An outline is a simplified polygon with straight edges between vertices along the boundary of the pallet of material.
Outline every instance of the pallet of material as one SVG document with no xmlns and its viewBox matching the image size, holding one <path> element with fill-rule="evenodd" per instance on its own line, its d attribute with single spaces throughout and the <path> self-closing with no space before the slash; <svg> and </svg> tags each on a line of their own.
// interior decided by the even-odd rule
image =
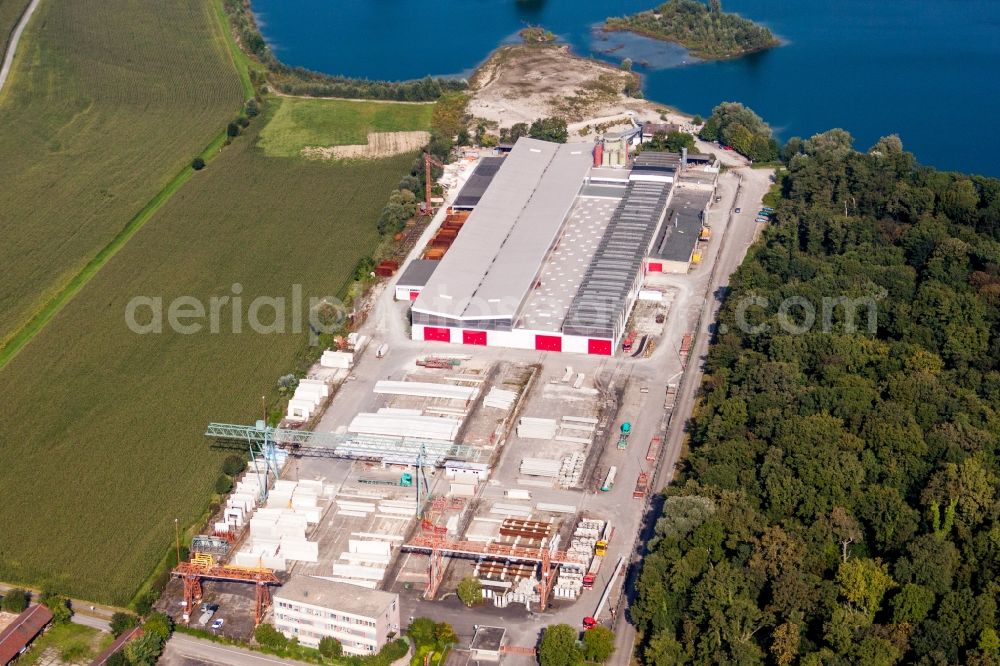
<svg viewBox="0 0 1000 666">
<path fill-rule="evenodd" d="M 416 382 L 381 380 L 374 385 L 373 392 L 379 394 L 404 395 L 431 398 L 451 399 L 465 401 L 473 399 L 478 393 L 478 388 L 455 385 L 426 382 Z"/>
<path fill-rule="evenodd" d="M 588 437 L 588 438 L 575 437 L 566 435 L 558 435 L 553 439 L 556 441 L 575 444 L 588 445 L 592 442 L 592 438 Z"/>
<path fill-rule="evenodd" d="M 484 400 L 484 406 L 501 409 L 506 411 L 510 410 L 517 397 L 517 392 L 500 389 L 493 387 Z"/>
<path fill-rule="evenodd" d="M 521 417 L 518 422 L 517 429 L 517 433 L 518 437 L 530 439 L 552 439 L 557 434 L 557 422 L 553 419 L 543 418 Z"/>
<path fill-rule="evenodd" d="M 561 461 L 557 460 L 534 458 L 523 458 L 518 472 L 525 475 L 550 477 L 554 478 L 558 476 L 563 465 Z"/>
<path fill-rule="evenodd" d="M 510 505 L 498 504 L 491 505 L 490 513 L 498 515 L 515 516 L 529 518 L 532 512 L 530 508 L 520 507 Z"/>
<path fill-rule="evenodd" d="M 388 565 L 391 558 L 386 554 L 357 553 L 353 552 L 340 552 L 339 559 L 348 561 L 352 563 L 368 563 Z"/>
<path fill-rule="evenodd" d="M 333 582 L 347 584 L 373 590 L 378 588 L 378 582 L 332 576 L 317 576 L 315 577 Z"/>
<path fill-rule="evenodd" d="M 399 437 L 406 437 L 453 442 L 462 424 L 462 419 L 431 416 L 418 416 L 394 414 L 359 413 L 353 418 L 348 427 L 348 431 L 355 434 Z"/>
<path fill-rule="evenodd" d="M 568 505 L 549 503 L 537 503 L 535 508 L 539 511 L 543 511 L 553 513 L 559 513 L 570 514 L 576 512 L 576 507 L 572 505 Z"/>
<path fill-rule="evenodd" d="M 336 515 L 341 516 L 354 517 L 365 518 L 370 514 L 364 512 L 352 510 L 348 510 L 340 509 L 342 510 L 337 510 Z"/>
</svg>

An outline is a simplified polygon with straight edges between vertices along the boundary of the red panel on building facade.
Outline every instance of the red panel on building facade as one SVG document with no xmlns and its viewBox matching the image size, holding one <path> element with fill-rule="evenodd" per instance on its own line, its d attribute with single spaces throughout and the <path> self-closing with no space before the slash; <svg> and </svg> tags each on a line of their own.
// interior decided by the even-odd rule
<svg viewBox="0 0 1000 666">
<path fill-rule="evenodd" d="M 469 345 L 476 345 L 487 346 L 487 331 L 477 331 L 465 330 L 463 333 L 463 343 Z"/>
<path fill-rule="evenodd" d="M 588 353 L 596 355 L 612 355 L 612 340 L 594 339 L 588 339 Z"/>
<path fill-rule="evenodd" d="M 425 326 L 424 331 L 424 341 L 436 341 L 451 342 L 451 331 L 447 328 Z"/>
<path fill-rule="evenodd" d="M 419 296 L 420 292 L 419 290 L 411 290 L 409 293 L 409 300 L 413 301 L 414 300 Z"/>
<path fill-rule="evenodd" d="M 663 268 L 662 263 L 658 262 L 649 262 L 647 268 L 648 272 L 663 272 Z"/>
<path fill-rule="evenodd" d="M 535 344 L 535 349 L 542 351 L 562 351 L 562 339 L 560 336 L 540 335 L 536 335 Z"/>
</svg>

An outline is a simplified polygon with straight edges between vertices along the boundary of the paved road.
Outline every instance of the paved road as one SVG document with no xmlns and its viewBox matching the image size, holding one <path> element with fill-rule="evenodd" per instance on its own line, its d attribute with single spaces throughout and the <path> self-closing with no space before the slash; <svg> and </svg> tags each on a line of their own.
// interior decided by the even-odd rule
<svg viewBox="0 0 1000 666">
<path fill-rule="evenodd" d="M 40 0 L 32 0 L 13 31 L 10 42 L 4 56 L 3 62 L 0 66 L 0 93 L 2 91 L 10 73 L 18 45 L 23 32 L 27 25 L 30 19 L 40 2 Z"/>
<path fill-rule="evenodd" d="M 216 664 L 226 666 L 272 666 L 287 664 L 307 666 L 306 662 L 284 659 L 241 648 L 215 643 L 211 641 L 175 632 L 168 642 L 159 663 L 168 666 L 187 666 L 197 664 Z"/>
<path fill-rule="evenodd" d="M 72 617 L 72 622 L 81 625 L 93 628 L 99 630 L 99 631 L 110 632 L 111 630 L 109 621 L 105 619 L 76 611 Z"/>
</svg>

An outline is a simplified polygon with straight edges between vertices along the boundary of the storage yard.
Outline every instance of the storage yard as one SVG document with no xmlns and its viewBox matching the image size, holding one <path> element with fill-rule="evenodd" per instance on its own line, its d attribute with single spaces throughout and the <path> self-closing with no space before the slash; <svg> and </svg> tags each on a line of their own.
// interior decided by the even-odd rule
<svg viewBox="0 0 1000 666">
<path fill-rule="evenodd" d="M 215 523 L 213 537 L 221 545 L 202 577 L 201 595 L 245 617 L 222 630 L 240 638 L 250 634 L 255 614 L 267 618 L 267 583 L 239 586 L 224 576 L 266 570 L 281 580 L 296 574 L 400 594 L 402 618 L 427 615 L 452 622 L 461 635 L 474 633 L 474 625 L 499 623 L 506 629 L 507 661 L 535 645 L 540 611 L 546 624 L 561 622 L 584 626 L 615 621 L 648 506 L 665 451 L 664 438 L 708 293 L 712 262 L 718 259 L 739 183 L 698 167 L 684 177 L 685 155 L 644 158 L 616 168 L 577 143 L 561 146 L 523 139 L 503 161 L 493 160 L 469 193 L 454 187 L 447 198 L 465 202 L 465 212 L 444 207 L 374 304 L 368 324 L 332 349 L 299 385 L 280 426 L 210 424 L 206 435 L 218 446 L 252 451 L 252 463 Z M 161 606 L 182 620 L 191 584 L 177 571 Z M 483 602 L 471 612 L 453 598 L 459 581 L 471 575 L 481 582 Z M 516 343 L 520 330 L 551 337 L 548 346 Z M 582 304 L 593 298 L 607 299 L 611 309 L 589 312 Z M 592 337 L 601 326 L 612 328 L 596 347 Z M 448 339 L 426 331 L 435 328 L 456 333 Z M 430 245 L 448 229 L 448 244 Z M 229 572 L 216 582 L 210 572 Z"/>
</svg>

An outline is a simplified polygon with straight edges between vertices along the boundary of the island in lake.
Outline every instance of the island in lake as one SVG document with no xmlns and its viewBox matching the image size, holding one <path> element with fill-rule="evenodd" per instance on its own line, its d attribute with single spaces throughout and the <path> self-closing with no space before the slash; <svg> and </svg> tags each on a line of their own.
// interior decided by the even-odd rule
<svg viewBox="0 0 1000 666">
<path fill-rule="evenodd" d="M 723 12 L 720 0 L 709 0 L 708 5 L 698 0 L 669 0 L 655 9 L 624 17 L 607 18 L 604 27 L 606 31 L 628 31 L 647 36 L 676 43 L 686 48 L 696 57 L 708 60 L 731 58 L 771 48 L 781 43 L 768 28 L 736 14 Z"/>
</svg>

